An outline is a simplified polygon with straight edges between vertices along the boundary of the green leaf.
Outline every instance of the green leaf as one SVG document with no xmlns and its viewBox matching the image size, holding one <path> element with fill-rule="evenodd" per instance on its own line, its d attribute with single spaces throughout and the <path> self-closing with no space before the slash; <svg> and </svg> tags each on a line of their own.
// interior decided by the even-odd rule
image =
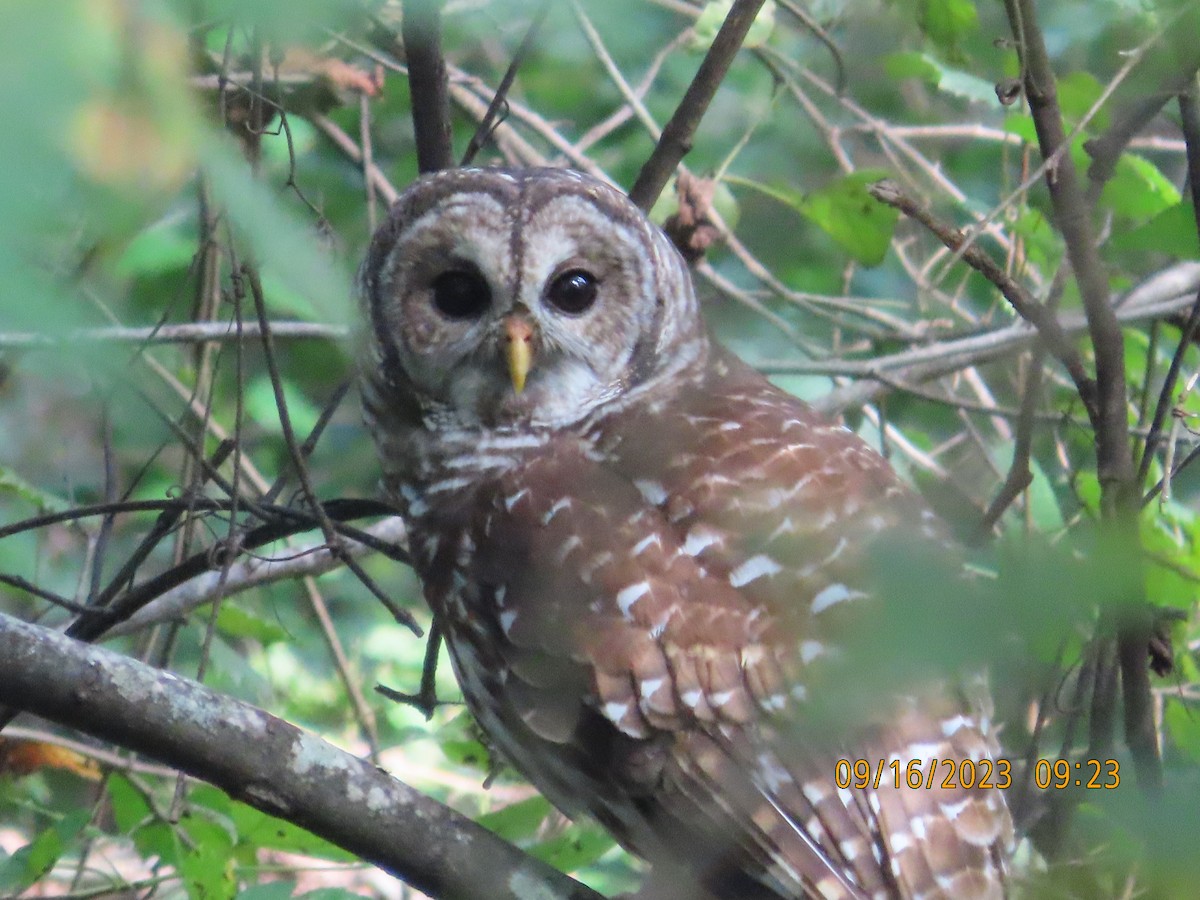
<svg viewBox="0 0 1200 900">
<path fill-rule="evenodd" d="M 183 848 L 180 843 L 175 829 L 163 821 L 155 821 L 137 828 L 130 835 L 139 854 L 146 860 L 158 859 L 168 865 L 177 865 Z"/>
<path fill-rule="evenodd" d="M 953 57 L 961 56 L 959 47 L 962 41 L 978 30 L 978 15 L 972 0 L 894 0 L 894 5 L 900 6 L 906 18 L 915 20 L 926 37 L 943 52 Z"/>
<path fill-rule="evenodd" d="M 1194 762 L 1200 763 L 1200 711 L 1175 697 L 1168 697 L 1164 717 L 1164 723 L 1171 736 L 1173 745 L 1188 756 Z"/>
<path fill-rule="evenodd" d="M 535 834 L 552 810 L 551 804 L 541 796 L 535 796 L 480 816 L 476 819 L 477 823 L 490 830 L 506 840 L 515 843 L 531 837 Z"/>
<path fill-rule="evenodd" d="M 487 750 L 479 740 L 459 739 L 449 739 L 438 742 L 441 750 L 449 760 L 457 764 L 486 771 L 489 767 L 490 756 Z"/>
<path fill-rule="evenodd" d="M 1059 104 L 1068 127 L 1074 127 L 1095 104 L 1100 97 L 1104 88 L 1094 76 L 1084 70 L 1076 70 L 1057 80 L 1057 88 Z M 1106 107 L 1101 107 L 1089 122 L 1086 131 L 1093 134 L 1103 130 L 1108 126 L 1109 116 Z"/>
<path fill-rule="evenodd" d="M 936 87 L 945 93 L 971 101 L 991 104 L 995 102 L 995 91 L 993 83 L 963 70 L 946 65 L 929 54 L 911 52 L 891 54 L 884 61 L 885 72 L 891 79 L 917 78 Z"/>
<path fill-rule="evenodd" d="M 730 183 L 752 188 L 786 205 L 817 225 L 854 258 L 865 265 L 872 266 L 881 263 L 889 246 L 899 214 L 897 210 L 875 200 L 866 190 L 867 186 L 888 176 L 885 170 L 865 169 L 834 180 L 806 196 L 785 187 L 778 187 L 740 178 L 729 178 Z"/>
<path fill-rule="evenodd" d="M 571 872 L 593 863 L 615 846 L 615 841 L 605 832 L 595 825 L 576 825 L 572 824 L 556 837 L 530 848 L 530 854 L 564 872 Z"/>
<path fill-rule="evenodd" d="M 888 173 L 878 170 L 861 170 L 831 182 L 806 196 L 801 203 L 799 212 L 827 233 L 856 260 L 867 266 L 878 265 L 883 260 L 891 241 L 899 214 L 897 210 L 879 202 L 867 193 L 867 186 L 885 177 Z"/>
<path fill-rule="evenodd" d="M 1175 187 L 1150 160 L 1132 153 L 1125 153 L 1120 157 L 1113 176 L 1105 185 L 1100 200 L 1115 212 L 1128 218 L 1145 219 L 1159 214 L 1181 202 L 1181 195 Z"/>
<path fill-rule="evenodd" d="M 232 855 L 233 841 L 227 831 L 220 824 L 193 814 L 184 817 L 180 823 L 191 839 L 190 848 L 180 857 L 179 866 L 189 897 L 193 900 L 232 900 L 236 892 L 237 884 L 234 875 L 234 862 Z"/>
<path fill-rule="evenodd" d="M 11 896 L 21 893 L 50 871 L 88 823 L 91 817 L 90 810 L 85 809 L 72 812 L 41 832 L 28 844 L 18 849 L 0 864 L 0 888 Z"/>
<path fill-rule="evenodd" d="M 132 276 L 154 275 L 188 268 L 196 254 L 197 240 L 194 230 L 179 220 L 167 220 L 158 223 L 138 233 L 129 243 L 113 265 L 114 272 L 119 275 Z"/>
<path fill-rule="evenodd" d="M 918 21 L 921 29 L 933 42 L 946 51 L 955 52 L 961 41 L 977 30 L 979 26 L 977 13 L 974 3 L 969 0 L 921 0 L 918 5 L 920 12 Z"/>
<path fill-rule="evenodd" d="M 1141 226 L 1115 234 L 1111 243 L 1119 250 L 1156 252 L 1170 257 L 1195 259 L 1198 254 L 1196 228 L 1192 205 L 1187 202 L 1182 202 L 1166 209 Z"/>
<path fill-rule="evenodd" d="M 13 470 L 0 465 L 0 495 L 7 493 L 16 496 L 30 504 L 41 514 L 63 512 L 69 508 L 67 502 L 58 496 L 42 490 L 29 483 Z"/>
<path fill-rule="evenodd" d="M 889 54 L 883 58 L 884 70 L 890 80 L 900 80 L 906 78 L 916 78 L 936 86 L 940 80 L 942 68 L 941 64 L 925 53 L 913 52 L 900 52 Z"/>
<path fill-rule="evenodd" d="M 348 862 L 357 858 L 353 855 L 314 835 L 305 829 L 259 811 L 242 803 L 234 802 L 230 812 L 230 817 L 241 842 L 263 849 L 272 849 L 307 855 L 333 861 Z"/>
<path fill-rule="evenodd" d="M 115 773 L 108 780 L 107 789 L 112 806 L 114 819 L 119 830 L 130 835 L 140 855 L 145 859 L 159 858 L 166 863 L 173 864 L 180 848 L 173 828 L 154 818 L 152 810 L 144 795 L 123 776 Z"/>
<path fill-rule="evenodd" d="M 251 381 L 247 387 L 244 400 L 246 412 L 265 430 L 274 434 L 282 434 L 282 427 L 273 386 L 268 376 L 264 375 Z M 282 386 L 288 415 L 297 441 L 302 441 L 315 425 L 321 412 L 290 382 L 284 379 Z"/>
<path fill-rule="evenodd" d="M 241 638 L 250 638 L 266 645 L 280 641 L 287 640 L 290 636 L 288 631 L 276 621 L 257 616 L 240 607 L 230 603 L 223 603 L 220 609 L 217 620 L 217 627 L 226 637 Z"/>
<path fill-rule="evenodd" d="M 139 825 L 149 820 L 151 815 L 151 807 L 141 791 L 136 788 L 122 775 L 114 773 L 108 778 L 107 789 L 112 807 L 113 818 L 119 830 L 129 832 Z"/>
<path fill-rule="evenodd" d="M 1050 481 L 1040 463 L 1031 457 L 1029 464 L 1033 479 L 1027 490 L 1028 501 L 1031 518 L 1037 530 L 1042 533 L 1055 533 L 1065 527 L 1065 521 L 1056 496 Z"/>
<path fill-rule="evenodd" d="M 1094 516 L 1098 516 L 1100 507 L 1101 489 L 1098 478 L 1094 472 L 1084 470 L 1077 473 L 1075 481 L 1075 492 L 1083 506 Z"/>
</svg>

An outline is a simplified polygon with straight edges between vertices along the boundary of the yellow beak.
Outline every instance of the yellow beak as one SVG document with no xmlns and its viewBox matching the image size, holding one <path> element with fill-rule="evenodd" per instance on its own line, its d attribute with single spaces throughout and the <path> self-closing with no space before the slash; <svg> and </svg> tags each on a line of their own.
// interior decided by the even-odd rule
<svg viewBox="0 0 1200 900">
<path fill-rule="evenodd" d="M 533 328 L 527 319 L 511 316 L 504 322 L 504 334 L 505 352 L 509 373 L 515 393 L 520 396 L 524 388 L 527 376 L 532 366 L 533 358 L 532 340 L 533 336 Z"/>
</svg>

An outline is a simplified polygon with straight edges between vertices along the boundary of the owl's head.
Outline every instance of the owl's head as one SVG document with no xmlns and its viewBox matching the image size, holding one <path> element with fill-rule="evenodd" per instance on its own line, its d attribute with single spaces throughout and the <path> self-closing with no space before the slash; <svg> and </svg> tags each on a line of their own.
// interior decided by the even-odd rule
<svg viewBox="0 0 1200 900">
<path fill-rule="evenodd" d="M 372 358 L 366 368 L 377 396 L 385 402 L 415 403 L 423 419 L 463 427 L 522 425 L 559 427 L 579 420 L 609 401 L 657 381 L 694 363 L 705 350 L 704 332 L 686 266 L 668 239 L 622 193 L 595 179 L 564 169 L 463 169 L 440 172 L 421 178 L 401 196 L 376 234 L 360 273 L 361 290 L 368 309 Z"/>
</svg>

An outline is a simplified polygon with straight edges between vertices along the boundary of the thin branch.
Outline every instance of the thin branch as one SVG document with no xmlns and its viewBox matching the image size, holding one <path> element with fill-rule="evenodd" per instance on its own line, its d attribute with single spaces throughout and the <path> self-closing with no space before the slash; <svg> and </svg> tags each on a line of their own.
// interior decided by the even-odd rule
<svg viewBox="0 0 1200 900">
<path fill-rule="evenodd" d="M 1182 20 L 1171 24 L 1168 39 L 1173 35 L 1186 45 L 1182 47 L 1183 58 L 1170 67 L 1170 75 L 1164 78 L 1155 91 L 1138 96 L 1125 107 L 1104 132 L 1084 144 L 1084 148 L 1093 159 L 1086 175 L 1093 184 L 1102 185 L 1112 176 L 1122 153 L 1140 131 L 1153 120 L 1171 98 L 1185 93 L 1193 88 L 1200 62 L 1200 46 L 1193 39 L 1200 26 L 1200 8 L 1193 4 L 1190 10 L 1185 11 Z"/>
<path fill-rule="evenodd" d="M 377 203 L 377 191 L 375 182 L 371 175 L 371 170 L 375 167 L 374 160 L 372 136 L 372 121 L 370 99 L 365 93 L 359 97 L 360 117 L 359 130 L 361 147 L 360 158 L 366 196 L 366 210 L 368 231 L 373 233 L 376 228 L 378 216 Z"/>
<path fill-rule="evenodd" d="M 1035 329 L 1022 322 L 982 333 L 953 338 L 945 338 L 914 349 L 862 360 L 833 357 L 809 361 L 767 359 L 758 361 L 757 368 L 772 374 L 804 374 L 874 378 L 886 372 L 898 373 L 897 377 L 911 377 L 914 372 L 925 378 L 931 378 L 1024 349 L 1040 336 Z M 1127 323 L 1165 317 L 1189 308 L 1200 285 L 1200 263 L 1178 263 L 1113 302 L 1119 321 Z M 1081 313 L 1068 312 L 1058 318 L 1060 329 L 1070 338 L 1086 330 L 1086 320 Z"/>
<path fill-rule="evenodd" d="M 1056 160 L 1045 176 L 1054 212 L 1054 220 L 1061 232 L 1086 312 L 1096 365 L 1095 390 L 1097 472 L 1102 488 L 1102 506 L 1109 517 L 1137 498 L 1129 491 L 1134 485 L 1131 449 L 1126 427 L 1127 409 L 1127 388 L 1124 361 L 1124 339 L 1118 322 L 1108 302 L 1107 281 L 1091 224 L 1091 216 L 1070 154 L 1064 151 L 1068 144 L 1058 103 L 1055 76 L 1036 16 L 1033 0 L 1006 0 L 1006 6 L 1022 61 L 1025 94 L 1033 118 L 1043 160 Z"/>
<path fill-rule="evenodd" d="M 138 327 L 111 326 L 79 329 L 57 335 L 26 332 L 0 333 L 0 350 L 70 349 L 81 343 L 126 343 L 142 345 L 242 341 L 258 338 L 260 334 L 258 323 L 246 322 L 239 333 L 232 323 L 212 321 Z M 277 338 L 288 339 L 344 340 L 351 334 L 348 327 L 336 325 L 290 321 L 270 322 L 271 333 Z"/>
<path fill-rule="evenodd" d="M 1032 483 L 1033 477 L 1030 463 L 1037 399 L 1041 388 L 1045 353 L 1044 345 L 1038 344 L 1028 362 L 1026 381 L 1021 402 L 1013 451 L 1013 458 L 1008 474 L 977 527 L 974 536 L 974 542 L 979 543 L 987 536 L 1006 510 Z"/>
<path fill-rule="evenodd" d="M 835 83 L 836 90 L 839 94 L 844 91 L 847 79 L 844 61 L 840 49 L 826 30 L 798 3 L 793 0 L 779 0 L 779 6 L 796 19 L 804 30 L 808 32 L 826 48 L 832 59 L 836 70 Z"/>
<path fill-rule="evenodd" d="M 829 415 L 867 402 L 899 378 L 913 382 L 920 382 L 999 358 L 1028 346 L 1038 338 L 1038 332 L 1023 322 L 982 334 L 950 340 L 869 360 L 832 359 L 810 362 L 764 360 L 757 363 L 759 370 L 772 374 L 810 374 L 847 376 L 871 380 L 837 388 L 811 405 Z M 1113 304 L 1119 320 L 1126 323 L 1167 316 L 1189 307 L 1200 284 L 1200 263 L 1178 263 L 1149 279 Z M 1060 316 L 1061 327 L 1069 335 L 1083 333 L 1087 327 L 1085 317 L 1077 312 Z"/>
<path fill-rule="evenodd" d="M 308 120 L 330 139 L 339 150 L 353 162 L 364 165 L 366 177 L 370 179 L 374 187 L 389 205 L 397 201 L 400 192 L 375 163 L 364 164 L 364 154 L 356 142 L 342 129 L 325 115 L 311 115 Z M 272 330 L 278 336 L 284 336 L 273 323 Z"/>
<path fill-rule="evenodd" d="M 306 597 L 315 616 L 337 673 L 349 700 L 352 713 L 367 743 L 371 761 L 378 764 L 380 751 L 377 723 L 374 711 L 368 703 L 362 689 L 360 679 L 353 670 L 343 644 L 338 634 L 327 604 L 312 575 L 305 575 L 301 580 Z M 229 593 L 223 590 L 222 595 Z"/>
<path fill-rule="evenodd" d="M 530 857 L 475 823 L 397 780 L 378 768 L 250 705 L 220 695 L 192 681 L 150 667 L 105 649 L 82 645 L 52 631 L 0 614 L 0 702 L 139 752 L 213 784 L 259 810 L 294 823 L 393 874 L 430 896 L 450 898 L 490 897 L 499 900 L 523 900 L 531 896 L 577 900 L 601 900 L 600 896 L 544 863 Z"/>
<path fill-rule="evenodd" d="M 643 166 L 629 194 L 632 201 L 643 210 L 649 210 L 654 204 L 678 164 L 690 149 L 693 136 L 700 121 L 706 111 L 765 0 L 735 0 L 696 74 L 671 118 L 663 129 L 663 133 L 650 157 Z"/>
<path fill-rule="evenodd" d="M 404 7 L 402 34 L 409 77 L 409 85 L 419 170 L 423 173 L 449 168 L 454 165 L 445 62 L 441 51 L 441 3 L 437 0 L 410 0 Z"/>
<path fill-rule="evenodd" d="M 1143 507 L 1151 502 L 1162 493 L 1169 480 L 1178 475 L 1185 469 L 1200 458 L 1200 446 L 1196 446 L 1187 456 L 1158 482 L 1144 497 L 1142 501 Z"/>
<path fill-rule="evenodd" d="M 90 609 L 70 626 L 67 635 L 85 641 L 93 641 L 167 592 L 211 570 L 214 564 L 213 548 L 206 548 L 168 569 L 137 584 L 104 608 Z M 75 509 L 29 519 L 0 530 L 0 537 L 54 524 L 112 512 L 160 511 L 164 515 L 177 517 L 189 508 L 196 510 L 229 511 L 232 503 L 201 497 L 193 500 L 151 501 L 130 501 Z M 408 564 L 408 558 L 404 549 L 344 523 L 367 516 L 395 514 L 393 509 L 377 502 L 365 500 L 331 500 L 322 504 L 325 514 L 339 535 L 367 546 L 398 562 Z M 318 527 L 319 523 L 313 515 L 285 507 L 271 506 L 261 510 L 269 518 L 261 525 L 246 532 L 240 540 L 239 549 L 245 552 Z M 409 628 L 418 628 L 413 621 Z"/>
<path fill-rule="evenodd" d="M 1092 209 L 1079 183 L 1057 99 L 1055 76 L 1037 19 L 1034 0 L 1004 0 L 1021 61 L 1024 89 L 1044 162 L 1056 160 L 1045 176 L 1057 227 L 1061 232 L 1087 317 L 1096 371 L 1095 436 L 1097 475 L 1101 488 L 1101 512 L 1110 541 L 1127 552 L 1131 568 L 1140 565 L 1135 549 L 1140 545 L 1136 517 L 1140 497 L 1127 424 L 1128 396 L 1124 354 L 1124 337 L 1117 318 L 1108 301 L 1107 279 L 1091 222 Z M 1112 614 L 1124 709 L 1125 739 L 1132 753 L 1140 783 L 1147 789 L 1161 788 L 1162 772 L 1153 713 L 1147 658 L 1151 630 L 1147 611 L 1141 597 L 1133 594 Z M 1135 576 L 1128 578 L 1127 590 L 1138 592 L 1140 579 Z"/>
<path fill-rule="evenodd" d="M 544 0 L 534 16 L 501 81 L 496 90 L 484 116 L 471 138 L 460 162 L 461 166 L 468 166 L 491 135 L 499 121 L 501 110 L 508 103 L 506 99 L 518 71 L 528 55 L 551 5 L 550 0 Z"/>
<path fill-rule="evenodd" d="M 260 278 L 255 267 L 247 265 L 244 270 L 249 285 L 260 327 L 265 359 L 286 448 L 301 485 L 301 489 L 309 507 L 316 515 L 322 531 L 332 552 L 341 556 L 344 564 L 357 578 L 393 615 L 398 623 L 403 624 L 419 637 L 423 631 L 409 613 L 394 602 L 361 567 L 354 558 L 345 553 L 337 532 L 318 499 L 302 452 L 296 440 L 285 398 L 282 379 L 278 369 L 266 312 L 266 303 Z"/>
<path fill-rule="evenodd" d="M 259 586 L 306 576 L 316 576 L 336 569 L 343 561 L 322 540 L 288 548 L 281 555 L 266 557 L 249 554 L 231 564 L 224 588 L 224 596 L 231 596 Z M 127 634 L 152 625 L 172 620 L 180 620 L 190 612 L 214 600 L 219 588 L 219 571 L 204 571 L 186 582 L 166 591 L 108 632 L 112 636 Z M 392 516 L 369 526 L 363 531 L 376 539 L 402 548 L 406 546 L 406 529 L 402 519 Z M 350 540 L 345 552 L 356 557 L 375 550 L 371 545 Z"/>
<path fill-rule="evenodd" d="M 577 21 L 594 53 L 614 85 L 625 101 L 625 105 L 638 120 L 654 141 L 661 139 L 662 131 L 642 101 L 641 96 L 627 81 L 604 44 L 603 40 L 577 0 L 572 0 L 571 6 Z"/>
<path fill-rule="evenodd" d="M 76 614 L 86 614 L 92 610 L 89 606 L 75 602 L 39 586 L 20 576 L 0 573 L 0 583 L 48 602 L 56 606 Z"/>
<path fill-rule="evenodd" d="M 1143 484 L 1148 473 L 1164 423 L 1173 403 L 1175 388 L 1185 355 L 1192 341 L 1200 330 L 1200 291 L 1198 291 L 1162 385 L 1148 436 L 1144 445 L 1137 475 L 1138 485 Z M 1188 180 L 1192 197 L 1197 232 L 1200 236 L 1200 101 L 1194 92 L 1179 95 L 1178 100 L 1187 150 Z M 1168 466 L 1164 476 L 1168 478 L 1171 474 Z"/>
<path fill-rule="evenodd" d="M 977 245 L 967 245 L 967 237 L 961 230 L 945 225 L 901 191 L 894 182 L 882 181 L 870 186 L 868 190 L 874 198 L 897 209 L 922 224 L 951 250 L 961 252 L 963 260 L 982 275 L 997 288 L 1021 317 L 1035 326 L 1050 352 L 1062 363 L 1071 377 L 1092 419 L 1097 415 L 1097 387 L 1088 375 L 1078 352 L 1068 339 L 1052 310 L 1032 297 L 1021 284 L 1014 279 Z"/>
<path fill-rule="evenodd" d="M 300 458 L 306 461 L 310 458 L 321 436 L 354 383 L 354 379 L 350 378 L 345 380 L 335 388 L 303 443 L 298 449 Z M 285 467 L 281 471 L 272 485 L 263 495 L 262 501 L 266 503 L 274 502 L 288 483 L 291 470 Z"/>
</svg>

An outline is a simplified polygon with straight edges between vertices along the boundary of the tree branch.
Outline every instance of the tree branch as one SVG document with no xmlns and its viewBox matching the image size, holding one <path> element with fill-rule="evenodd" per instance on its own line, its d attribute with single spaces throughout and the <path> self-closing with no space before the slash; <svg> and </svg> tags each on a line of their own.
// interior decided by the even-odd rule
<svg viewBox="0 0 1200 900">
<path fill-rule="evenodd" d="M 642 167 L 629 194 L 631 200 L 643 210 L 649 210 L 654 204 L 678 164 L 691 148 L 692 139 L 701 119 L 706 111 L 765 0 L 735 0 L 697 72 L 662 134 L 650 157 Z"/>
<path fill-rule="evenodd" d="M 282 555 L 269 557 L 247 553 L 231 564 L 223 585 L 219 571 L 210 569 L 163 593 L 122 622 L 107 631 L 110 636 L 132 633 L 148 626 L 182 618 L 193 610 L 220 597 L 228 597 L 259 586 L 285 580 L 317 575 L 333 570 L 343 563 L 342 557 L 332 552 L 323 539 L 303 546 L 286 548 Z M 364 533 L 384 542 L 401 546 L 406 546 L 406 527 L 399 516 L 391 516 L 363 529 Z M 343 551 L 345 555 L 360 556 L 375 550 L 371 546 L 349 539 Z"/>
<path fill-rule="evenodd" d="M 231 322 L 210 321 L 140 327 L 108 326 L 73 330 L 60 335 L 19 332 L 0 333 L 0 350 L 58 348 L 69 348 L 82 343 L 125 343 L 142 345 L 250 340 L 259 338 L 260 330 L 257 323 L 247 322 L 239 329 Z M 270 329 L 274 337 L 292 339 L 343 340 L 349 336 L 349 328 L 337 325 L 290 321 L 270 322 Z"/>
<path fill-rule="evenodd" d="M 254 707 L 216 693 L 196 683 L 103 649 L 79 644 L 58 633 L 0 614 L 0 703 L 20 708 L 97 738 L 124 746 L 213 784 L 259 810 L 294 823 L 384 869 L 433 897 L 521 900 L 531 897 L 601 900 L 599 895 L 545 864 L 526 855 L 494 834 L 362 760 Z"/>
<path fill-rule="evenodd" d="M 447 74 L 441 48 L 441 29 L 440 0 L 410 0 L 404 7 L 402 35 L 409 76 L 409 85 L 419 170 L 424 173 L 452 167 L 454 163 L 449 110 Z"/>
<path fill-rule="evenodd" d="M 1055 160 L 1045 177 L 1058 230 L 1062 234 L 1086 314 L 1095 362 L 1097 397 L 1095 440 L 1102 513 L 1109 547 L 1130 561 L 1125 586 L 1130 593 L 1127 601 L 1113 613 L 1117 621 L 1116 640 L 1125 710 L 1125 738 L 1134 758 L 1140 782 L 1147 788 L 1161 787 L 1162 775 L 1154 722 L 1147 654 L 1150 630 L 1141 587 L 1137 515 L 1140 499 L 1127 423 L 1128 409 L 1123 334 L 1114 311 L 1109 305 L 1107 280 L 1091 221 L 1092 210 L 1082 190 L 1067 143 L 1058 101 L 1055 77 L 1037 19 L 1034 0 L 1004 0 L 1020 56 L 1024 88 L 1043 160 Z"/>
<path fill-rule="evenodd" d="M 1005 0 L 1009 18 L 1020 53 L 1025 93 L 1035 125 L 1042 159 L 1057 161 L 1046 173 L 1045 180 L 1053 206 L 1055 223 L 1061 231 L 1084 305 L 1096 363 L 1096 430 L 1097 474 L 1103 489 L 1102 505 L 1108 517 L 1116 517 L 1119 510 L 1136 509 L 1138 496 L 1135 490 L 1131 448 L 1127 430 L 1127 389 L 1124 362 L 1124 340 L 1117 318 L 1108 303 L 1108 287 L 1091 222 L 1090 213 L 1070 153 L 1060 152 L 1067 141 L 1058 104 L 1055 77 L 1038 23 L 1033 0 Z"/>
<path fill-rule="evenodd" d="M 1185 355 L 1192 341 L 1200 330 L 1200 290 L 1182 327 L 1180 339 L 1161 387 L 1155 411 L 1138 468 L 1138 485 L 1144 484 L 1164 423 L 1174 400 L 1174 391 Z M 1178 99 L 1186 145 L 1188 175 L 1197 232 L 1200 236 L 1200 102 L 1193 91 L 1180 94 Z M 1170 477 L 1169 466 L 1163 476 Z M 1195 73 L 1191 77 L 1194 84 Z"/>
</svg>

